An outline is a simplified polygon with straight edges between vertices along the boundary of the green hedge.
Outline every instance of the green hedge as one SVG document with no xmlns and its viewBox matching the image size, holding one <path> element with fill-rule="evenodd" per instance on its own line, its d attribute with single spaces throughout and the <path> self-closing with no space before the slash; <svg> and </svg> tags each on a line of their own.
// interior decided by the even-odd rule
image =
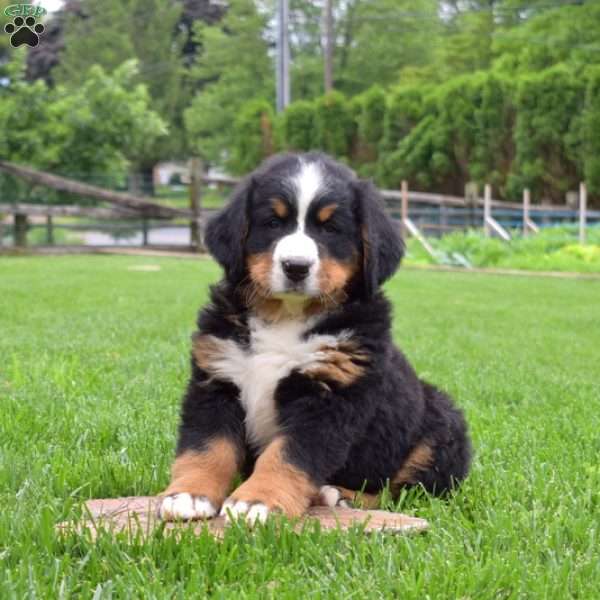
<svg viewBox="0 0 600 600">
<path fill-rule="evenodd" d="M 577 189 L 579 181 L 587 179 L 592 196 L 600 196 L 600 66 L 590 66 L 578 73 L 560 64 L 543 71 L 512 77 L 499 70 L 474 73 L 457 77 L 438 85 L 404 85 L 385 91 L 377 86 L 351 99 L 335 91 L 312 101 L 294 102 L 277 119 L 278 149 L 300 150 L 321 149 L 352 165 L 362 175 L 373 176 L 380 185 L 397 189 L 402 179 L 408 179 L 412 187 L 462 195 L 466 182 L 493 183 L 495 196 L 518 199 L 524 186 L 531 187 L 535 197 L 562 202 L 566 191 Z M 236 149 L 236 156 L 244 156 L 244 166 L 251 169 L 262 155 L 248 147 L 248 141 L 237 138 L 245 152 Z M 260 128 L 246 124 L 256 140 Z"/>
<path fill-rule="evenodd" d="M 228 164 L 229 169 L 235 174 L 243 174 L 252 170 L 268 156 L 274 152 L 275 148 L 273 137 L 273 111 L 271 105 L 265 100 L 253 100 L 245 105 L 240 112 L 235 123 L 235 145 L 233 149 L 232 156 Z"/>
</svg>

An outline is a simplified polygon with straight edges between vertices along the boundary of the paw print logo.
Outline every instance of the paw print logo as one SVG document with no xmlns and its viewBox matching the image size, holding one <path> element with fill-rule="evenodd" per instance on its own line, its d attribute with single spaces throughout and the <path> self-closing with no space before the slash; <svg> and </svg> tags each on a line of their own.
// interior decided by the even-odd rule
<svg viewBox="0 0 600 600">
<path fill-rule="evenodd" d="M 5 25 L 4 29 L 6 33 L 11 34 L 10 42 L 13 47 L 17 47 L 26 44 L 33 48 L 39 44 L 39 37 L 44 31 L 44 25 L 40 23 L 36 24 L 36 20 L 32 15 L 25 18 L 17 15 L 12 22 Z"/>
</svg>

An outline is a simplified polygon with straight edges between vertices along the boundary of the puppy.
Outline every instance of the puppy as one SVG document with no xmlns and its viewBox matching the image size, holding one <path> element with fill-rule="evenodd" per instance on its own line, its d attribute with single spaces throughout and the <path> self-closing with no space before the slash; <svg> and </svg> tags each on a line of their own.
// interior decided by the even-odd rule
<svg viewBox="0 0 600 600">
<path fill-rule="evenodd" d="M 375 506 L 377 493 L 388 483 L 393 495 L 406 486 L 420 485 L 432 493 L 443 494 L 466 476 L 470 460 L 470 445 L 463 416 L 444 393 L 419 378 L 392 341 L 390 306 L 379 288 L 396 270 L 404 252 L 396 226 L 385 214 L 379 194 L 371 183 L 359 180 L 351 170 L 320 153 L 278 155 L 267 161 L 237 187 L 228 205 L 206 227 L 206 246 L 224 269 L 224 279 L 211 289 L 211 301 L 200 313 L 192 348 L 191 376 L 183 402 L 177 450 L 170 483 L 163 496 L 159 514 L 166 519 L 198 519 L 214 517 L 219 511 L 229 517 L 263 521 L 272 510 L 299 517 L 312 503 L 343 504 L 361 490 L 366 506 Z M 248 478 L 231 493 L 231 486 L 238 472 Z"/>
</svg>

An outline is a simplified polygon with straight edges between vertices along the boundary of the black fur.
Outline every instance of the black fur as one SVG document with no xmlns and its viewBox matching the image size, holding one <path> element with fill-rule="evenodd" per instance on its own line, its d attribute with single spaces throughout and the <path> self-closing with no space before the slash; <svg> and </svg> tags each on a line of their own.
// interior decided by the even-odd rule
<svg viewBox="0 0 600 600">
<path fill-rule="evenodd" d="M 464 417 L 445 393 L 419 379 L 403 354 L 395 347 L 391 338 L 390 306 L 378 287 L 396 271 L 404 250 L 396 227 L 385 214 L 379 194 L 372 184 L 358 180 L 350 170 L 322 155 L 308 154 L 304 160 L 320 160 L 327 175 L 326 202 L 333 198 L 342 205 L 335 213 L 336 232 L 325 232 L 307 223 L 307 231 L 318 241 L 320 253 L 342 261 L 360 253 L 360 267 L 346 287 L 346 300 L 324 312 L 303 337 L 352 331 L 351 340 L 362 352 L 356 362 L 364 372 L 348 386 L 332 378 L 312 378 L 296 369 L 278 382 L 275 394 L 278 424 L 286 439 L 286 456 L 290 462 L 307 473 L 317 486 L 327 483 L 374 492 L 381 489 L 403 466 L 415 448 L 424 445 L 432 451 L 432 461 L 417 472 L 411 484 L 420 484 L 433 493 L 443 493 L 468 474 L 471 450 Z M 200 333 L 234 341 L 242 348 L 252 349 L 248 322 L 253 310 L 247 303 L 243 283 L 248 277 L 245 261 L 247 255 L 267 250 L 293 227 L 284 221 L 274 227 L 262 225 L 269 209 L 264 200 L 275 194 L 288 200 L 293 193 L 286 178 L 298 158 L 291 154 L 274 158 L 238 187 L 229 205 L 207 226 L 206 245 L 225 270 L 226 279 L 211 289 L 211 303 L 201 311 L 197 325 Z M 192 359 L 192 375 L 183 403 L 178 450 L 201 449 L 212 436 L 223 435 L 235 441 L 246 461 L 245 471 L 249 473 L 260 450 L 247 443 L 239 388 L 204 371 Z"/>
</svg>

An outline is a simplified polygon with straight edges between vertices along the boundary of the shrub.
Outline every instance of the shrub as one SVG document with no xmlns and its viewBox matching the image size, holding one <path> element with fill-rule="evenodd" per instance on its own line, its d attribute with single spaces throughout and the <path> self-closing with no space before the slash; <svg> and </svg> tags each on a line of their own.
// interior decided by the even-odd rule
<svg viewBox="0 0 600 600">
<path fill-rule="evenodd" d="M 538 73 L 522 76 L 516 97 L 516 109 L 517 113 L 514 135 L 516 153 L 510 173 L 509 190 L 513 195 L 518 197 L 524 187 L 528 187 L 535 193 L 542 197 L 562 201 L 567 190 L 576 188 L 581 175 L 568 150 L 569 135 L 573 135 L 577 121 L 576 116 L 581 112 L 584 93 L 583 85 L 565 65 L 559 65 Z"/>
<path fill-rule="evenodd" d="M 282 147 L 289 150 L 306 151 L 313 149 L 317 147 L 316 132 L 316 109 L 314 103 L 306 101 L 298 101 L 289 105 L 283 114 L 282 119 Z"/>
<path fill-rule="evenodd" d="M 270 104 L 264 100 L 254 100 L 245 105 L 240 112 L 235 124 L 235 144 L 229 166 L 232 172 L 236 174 L 244 174 L 252 170 L 261 163 L 263 159 L 273 153 L 273 112 Z"/>
<path fill-rule="evenodd" d="M 343 94 L 333 91 L 316 100 L 316 143 L 320 149 L 339 158 L 348 158 L 353 135 L 353 123 L 348 104 Z"/>
<path fill-rule="evenodd" d="M 582 156 L 585 179 L 589 187 L 590 192 L 596 194 L 600 194 L 600 67 L 596 66 L 588 70 L 588 80 L 585 99 L 585 106 L 582 117 Z"/>
</svg>

